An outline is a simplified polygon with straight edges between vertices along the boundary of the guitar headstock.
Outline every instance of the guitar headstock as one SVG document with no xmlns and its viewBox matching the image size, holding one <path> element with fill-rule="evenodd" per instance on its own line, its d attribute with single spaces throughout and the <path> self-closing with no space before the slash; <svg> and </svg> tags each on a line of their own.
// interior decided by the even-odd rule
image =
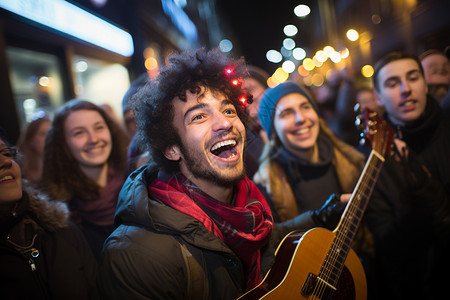
<svg viewBox="0 0 450 300">
<path fill-rule="evenodd" d="M 360 123 L 358 126 L 363 129 L 364 136 L 367 141 L 369 141 L 372 149 L 381 155 L 385 157 L 389 155 L 392 145 L 395 131 L 389 124 L 386 120 L 385 120 L 376 112 L 366 109 L 362 114 L 362 116 L 358 116 L 359 122 Z"/>
</svg>

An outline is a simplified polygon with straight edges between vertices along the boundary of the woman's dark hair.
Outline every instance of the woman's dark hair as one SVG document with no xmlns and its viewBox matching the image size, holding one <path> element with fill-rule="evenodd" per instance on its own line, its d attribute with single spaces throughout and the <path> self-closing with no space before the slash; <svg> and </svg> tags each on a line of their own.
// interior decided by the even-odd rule
<svg viewBox="0 0 450 300">
<path fill-rule="evenodd" d="M 74 99 L 67 102 L 61 107 L 56 112 L 50 129 L 46 138 L 44 159 L 43 174 L 41 184 L 42 188 L 51 195 L 53 199 L 68 201 L 71 197 L 76 197 L 82 200 L 93 200 L 98 197 L 100 190 L 99 185 L 93 180 L 86 176 L 73 156 L 66 142 L 65 132 L 64 127 L 67 117 L 73 112 L 81 110 L 89 110 L 98 112 L 105 121 L 110 132 L 112 141 L 112 148 L 111 153 L 108 159 L 108 167 L 120 171 L 124 171 L 126 166 L 128 139 L 126 135 L 117 123 L 109 117 L 107 113 L 95 104 L 85 100 Z"/>
<path fill-rule="evenodd" d="M 135 96 L 134 107 L 140 143 L 145 144 L 150 153 L 152 161 L 159 167 L 169 171 L 178 170 L 178 162 L 169 161 L 163 154 L 164 150 L 169 146 L 181 144 L 180 138 L 173 124 L 174 113 L 173 108 L 173 99 L 177 97 L 186 102 L 186 91 L 199 94 L 202 86 L 213 92 L 221 92 L 232 100 L 237 110 L 239 118 L 245 123 L 247 120 L 244 108 L 239 98 L 244 95 L 248 98 L 252 98 L 242 87 L 242 78 L 248 75 L 244 59 L 234 60 L 216 49 L 208 51 L 203 48 L 196 51 L 190 49 L 180 53 L 173 53 L 168 58 L 168 65 L 162 68 L 156 80 L 147 83 Z M 235 79 L 240 83 L 236 85 L 231 82 Z"/>
<path fill-rule="evenodd" d="M 414 55 L 406 52 L 397 51 L 393 51 L 385 55 L 379 59 L 376 63 L 374 68 L 374 72 L 372 77 L 374 89 L 379 92 L 381 89 L 378 77 L 378 75 L 381 69 L 386 65 L 391 62 L 403 59 L 411 59 L 417 62 L 419 69 L 423 76 L 424 73 L 422 65 L 417 56 Z"/>
</svg>

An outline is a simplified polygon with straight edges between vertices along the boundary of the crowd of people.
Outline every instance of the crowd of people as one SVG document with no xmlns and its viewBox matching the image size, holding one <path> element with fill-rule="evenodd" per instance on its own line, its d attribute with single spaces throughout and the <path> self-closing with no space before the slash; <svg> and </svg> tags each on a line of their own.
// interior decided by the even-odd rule
<svg viewBox="0 0 450 300">
<path fill-rule="evenodd" d="M 0 285 L 5 299 L 236 299 L 259 286 L 277 261 L 277 250 L 289 234 L 320 228 L 333 232 L 344 220 L 369 157 L 376 155 L 383 164 L 370 190 L 351 244 L 364 269 L 367 299 L 438 299 L 444 292 L 449 278 L 450 222 L 450 114 L 450 61 L 443 51 L 430 50 L 419 56 L 397 51 L 388 53 L 377 61 L 371 85 L 357 86 L 350 70 L 342 70 L 339 85 L 330 81 L 326 97 L 295 79 L 268 88 L 268 72 L 214 49 L 201 48 L 172 53 L 154 81 L 145 73 L 133 82 L 123 98 L 123 125 L 103 107 L 86 100 L 73 99 L 64 103 L 51 118 L 45 113 L 36 114 L 23 131 L 15 148 L 8 140 L 7 132 L 0 131 Z M 356 103 L 362 113 L 379 116 L 395 134 L 388 142 L 389 155 L 375 153 L 370 140 L 359 145 L 360 134 L 350 127 L 358 113 L 352 109 Z"/>
</svg>

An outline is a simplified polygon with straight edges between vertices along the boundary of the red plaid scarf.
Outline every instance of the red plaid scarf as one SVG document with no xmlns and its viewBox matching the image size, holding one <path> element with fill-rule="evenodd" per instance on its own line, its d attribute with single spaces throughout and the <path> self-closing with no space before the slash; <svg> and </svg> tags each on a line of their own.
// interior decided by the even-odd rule
<svg viewBox="0 0 450 300">
<path fill-rule="evenodd" d="M 234 205 L 227 205 L 217 201 L 202 191 L 181 174 L 166 178 L 164 173 L 160 172 L 158 178 L 149 185 L 149 192 L 158 199 L 173 208 L 195 218 L 203 223 L 205 227 L 229 246 L 241 260 L 245 268 L 247 289 L 255 287 L 261 280 L 260 258 L 261 258 L 260 248 L 268 242 L 273 226 L 272 214 L 265 199 L 253 182 L 246 177 L 235 186 L 235 192 Z"/>
</svg>

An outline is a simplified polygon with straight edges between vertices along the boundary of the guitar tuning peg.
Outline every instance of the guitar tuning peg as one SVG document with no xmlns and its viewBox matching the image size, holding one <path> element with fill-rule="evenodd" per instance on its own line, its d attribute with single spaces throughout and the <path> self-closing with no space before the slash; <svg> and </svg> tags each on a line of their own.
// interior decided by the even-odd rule
<svg viewBox="0 0 450 300">
<path fill-rule="evenodd" d="M 357 102 L 354 106 L 353 111 L 356 112 L 361 112 L 360 109 L 360 104 L 358 103 Z"/>
<path fill-rule="evenodd" d="M 355 123 L 356 127 L 360 130 L 364 129 L 363 128 L 363 122 L 362 117 L 363 116 L 360 115 L 356 116 Z"/>
<path fill-rule="evenodd" d="M 363 138 L 362 139 L 361 138 L 359 142 L 360 146 L 364 146 L 366 144 L 366 140 L 367 139 Z"/>
</svg>

